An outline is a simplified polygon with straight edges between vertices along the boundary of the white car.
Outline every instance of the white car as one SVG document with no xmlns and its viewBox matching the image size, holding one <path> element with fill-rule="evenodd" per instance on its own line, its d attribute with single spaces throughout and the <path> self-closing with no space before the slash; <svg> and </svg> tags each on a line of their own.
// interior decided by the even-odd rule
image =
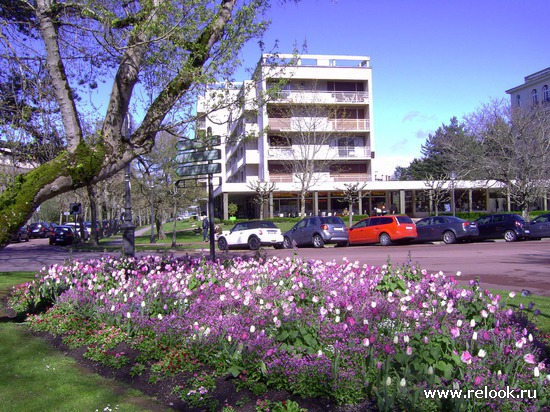
<svg viewBox="0 0 550 412">
<path fill-rule="evenodd" d="M 272 246 L 277 249 L 283 248 L 284 239 L 281 230 L 271 221 L 258 221 L 239 222 L 230 231 L 223 231 L 217 238 L 218 246 L 220 250 L 226 250 L 230 248 L 240 248 L 245 247 L 251 250 L 257 250 L 262 246 Z"/>
</svg>

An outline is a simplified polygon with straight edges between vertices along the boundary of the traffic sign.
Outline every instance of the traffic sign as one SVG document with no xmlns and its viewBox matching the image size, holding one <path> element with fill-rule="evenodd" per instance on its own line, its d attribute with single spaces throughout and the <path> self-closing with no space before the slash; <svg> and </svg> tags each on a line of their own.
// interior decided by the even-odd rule
<svg viewBox="0 0 550 412">
<path fill-rule="evenodd" d="M 189 163 L 206 161 L 217 160 L 221 159 L 221 149 L 213 149 L 214 150 L 191 151 L 193 150 L 186 151 L 182 151 L 178 153 L 174 160 L 178 163 Z"/>
<path fill-rule="evenodd" d="M 208 164 L 186 165 L 182 165 L 177 167 L 176 174 L 181 177 L 185 176 L 204 175 L 221 173 L 221 163 L 209 163 Z"/>
<path fill-rule="evenodd" d="M 203 177 L 192 177 L 190 178 L 186 178 L 177 180 L 175 184 L 177 188 L 188 188 L 201 187 L 205 188 L 209 182 Z M 221 178 L 218 176 L 214 176 L 212 181 L 215 186 L 221 184 Z"/>
<path fill-rule="evenodd" d="M 184 179 L 181 179 L 175 182 L 176 187 L 181 188 L 192 188 L 199 187 L 206 188 L 207 184 L 207 181 L 201 180 L 197 178 L 188 178 Z"/>
<path fill-rule="evenodd" d="M 178 151 L 184 150 L 197 149 L 204 149 L 211 148 L 214 146 L 218 146 L 221 144 L 221 140 L 220 136 L 211 136 L 204 140 L 196 140 L 184 139 L 180 140 L 176 143 L 176 147 Z"/>
</svg>

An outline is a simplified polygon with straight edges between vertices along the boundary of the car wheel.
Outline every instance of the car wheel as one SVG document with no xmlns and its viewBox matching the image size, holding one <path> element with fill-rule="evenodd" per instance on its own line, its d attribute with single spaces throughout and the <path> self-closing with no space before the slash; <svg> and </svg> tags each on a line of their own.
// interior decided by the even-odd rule
<svg viewBox="0 0 550 412">
<path fill-rule="evenodd" d="M 517 240 L 517 236 L 515 232 L 512 230 L 508 230 L 504 232 L 504 238 L 506 242 L 512 242 Z"/>
<path fill-rule="evenodd" d="M 444 243 L 448 244 L 452 244 L 456 242 L 456 238 L 455 234 L 451 231 L 447 231 L 443 233 L 443 239 Z"/>
<path fill-rule="evenodd" d="M 384 246 L 387 246 L 391 244 L 392 243 L 391 240 L 390 236 L 386 233 L 382 233 L 379 237 L 379 243 Z"/>
<path fill-rule="evenodd" d="M 219 249 L 224 251 L 228 249 L 228 245 L 226 239 L 222 237 L 218 239 L 218 247 Z"/>
<path fill-rule="evenodd" d="M 289 249 L 292 248 L 292 242 L 289 237 L 284 237 L 283 246 L 285 249 Z"/>
<path fill-rule="evenodd" d="M 319 234 L 315 234 L 312 238 L 312 243 L 315 248 L 320 248 L 324 247 L 324 242 L 322 238 Z"/>
<path fill-rule="evenodd" d="M 252 250 L 257 250 L 260 248 L 261 244 L 261 243 L 258 237 L 254 236 L 253 236 L 248 239 L 248 245 L 251 251 Z"/>
</svg>

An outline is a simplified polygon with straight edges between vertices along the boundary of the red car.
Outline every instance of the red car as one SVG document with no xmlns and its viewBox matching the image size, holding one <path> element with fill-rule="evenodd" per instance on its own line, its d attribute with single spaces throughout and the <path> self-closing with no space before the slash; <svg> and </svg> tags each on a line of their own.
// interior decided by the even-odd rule
<svg viewBox="0 0 550 412">
<path fill-rule="evenodd" d="M 384 246 L 392 244 L 394 242 L 408 242 L 414 240 L 417 236 L 416 224 L 408 216 L 400 215 L 387 215 L 383 216 L 371 217 L 363 219 L 352 226 L 349 230 L 349 245 L 370 244 L 379 243 Z"/>
</svg>

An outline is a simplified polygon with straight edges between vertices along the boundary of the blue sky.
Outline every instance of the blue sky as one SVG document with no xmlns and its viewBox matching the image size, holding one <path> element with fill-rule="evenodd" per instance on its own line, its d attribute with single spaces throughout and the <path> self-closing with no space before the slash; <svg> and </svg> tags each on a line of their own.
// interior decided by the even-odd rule
<svg viewBox="0 0 550 412">
<path fill-rule="evenodd" d="M 291 52 L 294 45 L 307 44 L 307 54 L 370 55 L 373 71 L 373 96 L 375 148 L 379 172 L 390 175 L 397 165 L 407 166 L 413 158 L 420 156 L 420 148 L 428 136 L 454 116 L 460 119 L 494 98 L 508 97 L 504 91 L 522 84 L 525 76 L 550 66 L 550 44 L 548 40 L 548 24 L 550 17 L 550 0 L 541 0 L 304 0 L 298 4 L 274 5 L 269 15 L 272 23 L 265 37 L 266 49 L 278 41 L 280 52 Z M 246 66 L 250 67 L 256 64 L 261 54 L 257 45 L 249 44 L 242 55 Z"/>
</svg>

